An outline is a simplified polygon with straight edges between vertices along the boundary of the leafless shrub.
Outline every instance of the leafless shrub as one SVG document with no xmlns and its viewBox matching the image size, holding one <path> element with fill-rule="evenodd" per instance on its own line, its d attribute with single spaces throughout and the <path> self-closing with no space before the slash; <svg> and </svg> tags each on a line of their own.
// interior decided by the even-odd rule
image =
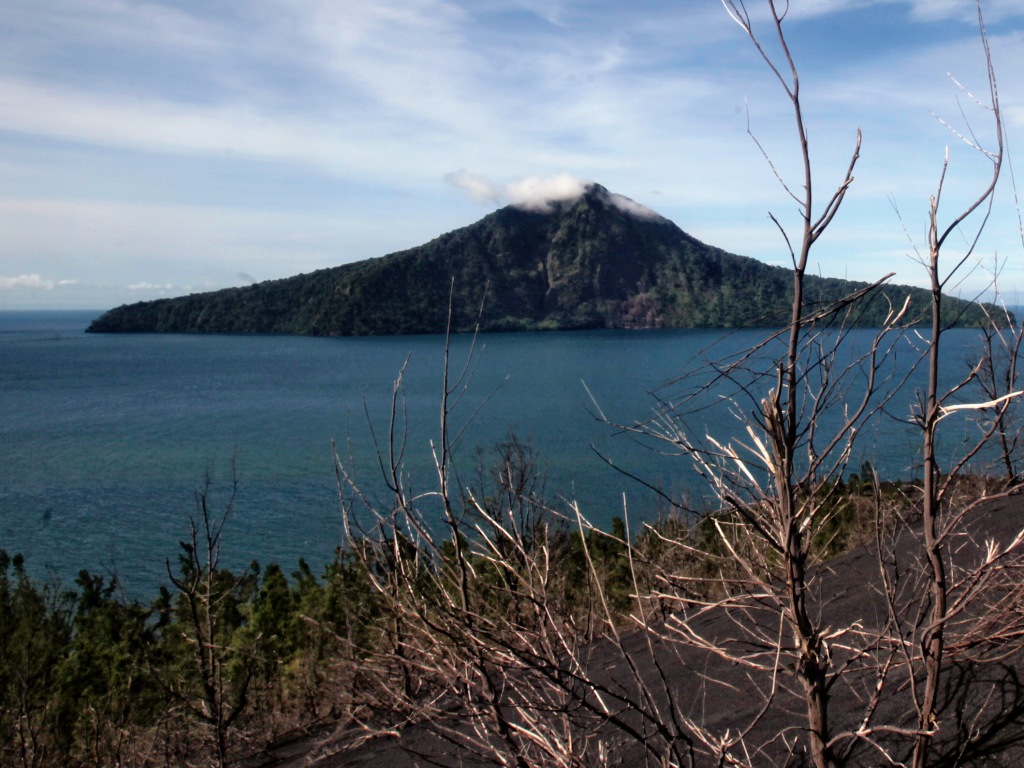
<svg viewBox="0 0 1024 768">
<path fill-rule="evenodd" d="M 985 223 L 1002 161 L 1002 124 L 984 22 L 978 15 L 988 72 L 997 150 L 978 149 L 993 168 L 992 183 L 942 230 L 938 204 L 947 178 L 945 165 L 930 210 L 928 252 L 920 258 L 931 279 L 930 336 L 912 331 L 906 303 L 891 303 L 886 322 L 866 344 L 854 343 L 850 332 L 867 301 L 887 301 L 881 289 L 888 277 L 826 305 L 808 295 L 806 273 L 812 249 L 834 220 L 852 183 L 861 140 L 858 131 L 849 163 L 821 204 L 817 202 L 798 74 L 784 30 L 788 8 L 766 0 L 774 52 L 763 46 L 743 0 L 722 0 L 780 83 L 792 109 L 803 175 L 791 185 L 762 148 L 771 169 L 800 211 L 800 227 L 792 235 L 772 216 L 791 256 L 794 282 L 791 314 L 784 328 L 736 355 L 708 358 L 705 368 L 661 393 L 649 421 L 620 427 L 688 460 L 707 485 L 716 508 L 699 520 L 679 517 L 633 531 L 625 501 L 619 530 L 598 532 L 575 505 L 553 510 L 534 489 L 529 452 L 510 441 L 491 493 L 461 482 L 450 418 L 473 375 L 474 351 L 456 377 L 447 345 L 438 441 L 432 445 L 436 479 L 429 491 L 414 494 L 404 473 L 406 445 L 400 372 L 387 439 L 377 445 L 391 500 L 384 506 L 365 495 L 341 458 L 335 457 L 349 542 L 386 617 L 378 645 L 363 663 L 373 670 L 385 708 L 363 722 L 365 739 L 419 727 L 468 753 L 501 765 L 597 766 L 636 757 L 658 765 L 773 765 L 928 764 L 930 750 L 967 749 L 1011 710 L 995 707 L 995 688 L 957 668 L 960 701 L 980 703 L 977 717 L 942 723 L 952 692 L 951 662 L 992 663 L 1004 659 L 1022 635 L 1020 534 L 990 541 L 974 521 L 981 504 L 1016 489 L 1006 410 L 1015 397 L 1017 338 L 996 321 L 984 336 L 990 351 L 958 386 L 940 392 L 942 293 L 969 257 Z M 853 490 L 845 482 L 862 431 L 907 380 L 886 362 L 887 352 L 914 333 L 929 380 L 918 411 L 924 478 L 920 488 L 882 484 L 867 467 Z M 985 412 L 980 439 L 942 468 L 935 443 L 940 422 Z M 992 440 L 1000 440 L 1009 469 L 997 486 L 967 476 L 971 460 Z M 947 238 L 976 211 L 982 216 L 972 246 L 947 268 L 940 257 Z M 710 400 L 736 415 L 735 435 L 705 434 L 697 425 Z M 829 559 L 861 543 L 859 584 L 841 583 Z M 957 402 L 980 378 L 986 399 Z M 837 609 L 842 600 L 861 601 L 864 614 Z M 722 703 L 728 695 L 743 696 L 742 707 Z"/>
</svg>

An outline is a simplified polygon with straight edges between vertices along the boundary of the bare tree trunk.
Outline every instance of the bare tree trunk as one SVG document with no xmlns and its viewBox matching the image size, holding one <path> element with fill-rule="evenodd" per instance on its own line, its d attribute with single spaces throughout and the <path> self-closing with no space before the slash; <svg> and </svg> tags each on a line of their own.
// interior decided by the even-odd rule
<svg viewBox="0 0 1024 768">
<path fill-rule="evenodd" d="M 928 387 L 923 416 L 923 473 L 922 518 L 925 562 L 928 570 L 927 589 L 931 606 L 921 640 L 921 652 L 924 665 L 924 686 L 919 707 L 918 735 L 915 741 L 913 762 L 914 768 L 924 768 L 931 734 L 935 727 L 934 718 L 943 659 L 944 634 L 948 589 L 943 549 L 939 537 L 940 492 L 936 452 L 936 431 L 939 416 L 937 400 L 941 334 L 941 288 L 938 276 L 938 246 L 933 242 L 931 269 L 932 286 L 931 323 L 931 339 L 928 358 Z M 934 233 L 935 206 L 933 201 L 932 217 Z"/>
<path fill-rule="evenodd" d="M 814 213 L 813 176 L 808 139 L 800 97 L 800 77 L 783 30 L 788 4 L 780 11 L 773 0 L 768 0 L 772 26 L 782 52 L 781 65 L 776 65 L 754 32 L 743 0 L 723 0 L 728 12 L 744 30 L 783 87 L 792 106 L 802 169 L 802 198 L 789 192 L 799 204 L 802 225 L 797 253 L 791 252 L 793 263 L 793 291 L 788 342 L 784 359 L 780 361 L 777 390 L 766 400 L 761 416 L 773 450 L 777 523 L 786 576 L 786 613 L 799 647 L 797 675 L 804 691 L 810 752 L 816 768 L 829 768 L 836 764 L 830 745 L 827 676 L 828 662 L 822 652 L 819 630 L 808 611 L 806 567 L 808 544 L 803 516 L 797 496 L 795 455 L 799 441 L 799 398 L 801 351 L 806 323 L 805 274 L 812 246 L 830 224 L 853 179 L 852 172 L 859 156 L 860 134 L 844 179 L 829 199 L 820 217 Z M 772 217 L 786 241 L 791 243 L 778 221 Z"/>
<path fill-rule="evenodd" d="M 925 264 L 930 279 L 931 295 L 930 317 L 931 327 L 927 361 L 928 387 L 921 415 L 923 476 L 922 510 L 923 522 L 923 553 L 927 570 L 927 594 L 921 597 L 928 603 L 927 621 L 920 638 L 924 680 L 918 703 L 918 730 L 913 749 L 912 762 L 913 768 L 925 768 L 934 733 L 938 728 L 937 703 L 943 672 L 945 635 L 950 615 L 947 571 L 945 562 L 947 543 L 958 515 L 944 520 L 943 503 L 951 483 L 966 466 L 966 458 L 952 465 L 943 479 L 940 475 L 937 454 L 937 434 L 945 400 L 972 379 L 975 373 L 946 393 L 940 390 L 939 373 L 942 362 L 941 343 L 944 328 L 942 314 L 942 289 L 957 273 L 973 252 L 988 219 L 1003 161 L 1003 127 L 994 70 L 979 0 L 977 4 L 978 21 L 985 56 L 990 103 L 982 107 L 990 111 L 993 119 L 996 151 L 984 150 L 973 138 L 967 142 L 991 163 L 992 171 L 991 179 L 978 196 L 943 229 L 939 222 L 939 211 L 949 163 L 948 147 L 936 191 L 930 200 L 928 230 L 928 255 Z M 972 214 L 980 209 L 983 217 L 965 253 L 943 272 L 942 252 L 946 239 Z"/>
</svg>

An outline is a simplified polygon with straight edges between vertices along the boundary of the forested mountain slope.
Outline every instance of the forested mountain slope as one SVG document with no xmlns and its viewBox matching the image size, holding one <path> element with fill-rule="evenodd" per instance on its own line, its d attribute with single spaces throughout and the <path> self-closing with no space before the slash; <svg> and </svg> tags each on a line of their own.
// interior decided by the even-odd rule
<svg viewBox="0 0 1024 768">
<path fill-rule="evenodd" d="M 788 321 L 792 291 L 792 272 L 703 244 L 655 213 L 594 183 L 575 201 L 550 203 L 543 211 L 507 206 L 464 228 L 445 234 L 419 247 L 378 258 L 249 286 L 121 306 L 102 315 L 88 329 L 94 332 L 179 332 L 371 335 L 444 331 L 453 279 L 455 330 L 472 330 L 482 306 L 481 328 L 488 331 L 544 329 L 781 326 Z M 922 290 L 890 285 L 859 310 L 855 321 L 861 325 L 879 325 L 890 307 L 887 298 L 900 304 L 911 293 L 911 314 L 927 307 L 928 293 Z M 827 304 L 865 285 L 844 280 L 808 277 L 809 300 Z M 972 326 L 981 320 L 981 309 L 951 298 L 944 305 L 950 321 Z"/>
</svg>

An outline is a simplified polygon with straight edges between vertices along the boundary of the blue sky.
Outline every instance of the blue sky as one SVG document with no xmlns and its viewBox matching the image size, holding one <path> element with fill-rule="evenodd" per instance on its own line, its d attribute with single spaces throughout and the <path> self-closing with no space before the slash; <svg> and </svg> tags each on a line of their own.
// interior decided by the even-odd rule
<svg viewBox="0 0 1024 768">
<path fill-rule="evenodd" d="M 702 241 L 771 263 L 786 263 L 786 250 L 768 215 L 792 226 L 796 210 L 747 132 L 747 121 L 785 179 L 798 186 L 792 116 L 779 88 L 719 0 L 565 0 L 250 0 L 231 2 L 108 0 L 4 0 L 0 13 L 0 308 L 96 308 L 283 277 L 413 247 L 567 178 L 593 180 L 662 214 Z M 974 0 L 794 0 L 786 28 L 799 67 L 819 197 L 842 177 L 858 126 L 864 133 L 862 156 L 847 203 L 812 258 L 814 272 L 867 280 L 895 270 L 899 283 L 924 284 L 910 239 L 923 246 L 929 195 L 935 190 L 947 145 L 951 156 L 943 207 L 951 215 L 983 181 L 989 168 L 949 127 L 991 143 L 991 122 L 968 93 L 987 93 Z M 985 11 L 1011 152 L 1024 135 L 1024 5 L 1018 0 L 985 0 Z M 962 296 L 985 291 L 994 260 L 1003 264 L 999 286 L 1012 304 L 1024 289 L 1024 254 L 1011 184 L 1004 183 L 978 253 L 985 261 L 958 285 Z M 763 2 L 749 0 L 756 26 L 762 20 Z M 953 238 L 951 257 L 966 238 Z"/>
</svg>

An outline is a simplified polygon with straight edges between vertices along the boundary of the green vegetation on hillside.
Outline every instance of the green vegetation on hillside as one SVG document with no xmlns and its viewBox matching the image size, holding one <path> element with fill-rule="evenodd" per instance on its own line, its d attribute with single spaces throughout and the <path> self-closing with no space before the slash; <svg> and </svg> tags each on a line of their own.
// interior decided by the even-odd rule
<svg viewBox="0 0 1024 768">
<path fill-rule="evenodd" d="M 94 332 L 264 333 L 314 335 L 378 335 L 444 332 L 450 295 L 454 285 L 455 331 L 472 331 L 479 318 L 482 331 L 613 328 L 776 327 L 788 324 L 793 292 L 793 272 L 702 244 L 660 216 L 641 217 L 617 207 L 605 189 L 594 184 L 576 203 L 553 204 L 549 213 L 505 207 L 468 226 L 412 249 L 376 259 L 244 287 L 122 306 L 105 313 L 88 328 Z M 854 323 L 880 327 L 891 306 L 911 297 L 910 318 L 929 307 L 928 291 L 888 285 L 859 307 Z M 805 286 L 808 308 L 827 305 L 866 287 L 863 283 L 807 276 Z M 977 305 L 949 298 L 942 305 L 948 324 L 981 325 L 985 318 Z"/>
</svg>

